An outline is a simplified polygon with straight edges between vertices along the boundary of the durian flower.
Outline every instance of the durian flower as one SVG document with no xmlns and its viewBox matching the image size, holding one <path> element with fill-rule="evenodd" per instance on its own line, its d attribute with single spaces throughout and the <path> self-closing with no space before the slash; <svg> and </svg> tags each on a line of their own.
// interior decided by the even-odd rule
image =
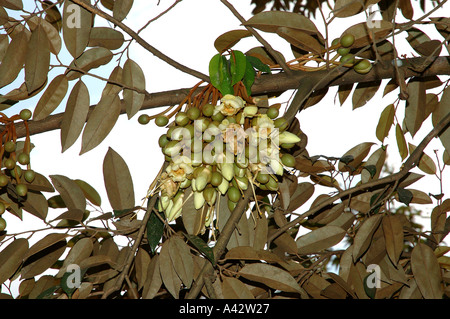
<svg viewBox="0 0 450 319">
<path fill-rule="evenodd" d="M 247 135 L 241 125 L 234 123 L 230 123 L 225 118 L 219 126 L 222 131 L 222 137 L 228 151 L 232 152 L 236 155 L 242 153 L 245 149 L 245 142 Z"/>
<path fill-rule="evenodd" d="M 175 182 L 181 182 L 185 181 L 188 176 L 193 173 L 193 169 L 191 165 L 191 159 L 186 156 L 179 156 L 174 159 L 174 161 L 166 168 L 166 172 L 169 177 L 170 178 Z"/>
<path fill-rule="evenodd" d="M 232 116 L 236 114 L 239 110 L 245 106 L 245 102 L 244 101 L 241 97 L 232 95 L 230 94 L 226 94 L 228 95 L 223 96 L 221 100 L 221 104 L 216 106 L 214 111 L 214 115 L 220 112 L 224 115 L 227 116 Z"/>
</svg>

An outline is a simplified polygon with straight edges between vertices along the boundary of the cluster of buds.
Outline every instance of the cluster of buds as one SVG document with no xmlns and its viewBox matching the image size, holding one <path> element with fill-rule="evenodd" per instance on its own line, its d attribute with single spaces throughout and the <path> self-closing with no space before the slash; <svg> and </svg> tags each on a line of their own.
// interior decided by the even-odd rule
<svg viewBox="0 0 450 319">
<path fill-rule="evenodd" d="M 241 97 L 233 95 L 224 95 L 217 105 L 205 104 L 201 108 L 193 107 L 177 113 L 173 122 L 169 124 L 167 132 L 160 137 L 159 143 L 168 165 L 159 178 L 159 198 L 158 209 L 164 213 L 169 223 L 181 215 L 183 205 L 187 198 L 184 193 L 191 186 L 195 209 L 200 209 L 206 205 L 209 209 L 205 219 L 205 226 L 209 226 L 212 220 L 212 216 L 218 195 L 228 195 L 228 207 L 233 210 L 246 189 L 250 187 L 277 192 L 279 176 L 283 175 L 285 168 L 294 167 L 295 159 L 286 151 L 301 140 L 298 136 L 287 131 L 288 123 L 283 117 L 278 117 L 279 111 L 276 106 L 262 109 L 255 105 L 248 105 Z M 160 122 L 167 122 L 159 118 Z"/>
<path fill-rule="evenodd" d="M 15 189 L 15 193 L 19 199 L 25 197 L 28 192 L 28 183 L 32 183 L 35 178 L 35 172 L 31 169 L 30 162 L 31 143 L 29 138 L 27 122 L 31 117 L 31 110 L 25 109 L 18 114 L 8 118 L 4 113 L 0 113 L 0 122 L 5 126 L 0 135 L 2 142 L 0 146 L 0 188 L 5 189 L 9 186 Z M 15 120 L 22 120 L 27 128 L 27 135 L 25 141 L 16 141 Z M 10 203 L 0 200 L 0 215 L 4 213 L 6 208 Z M 7 225 L 0 216 L 0 231 Z"/>
</svg>

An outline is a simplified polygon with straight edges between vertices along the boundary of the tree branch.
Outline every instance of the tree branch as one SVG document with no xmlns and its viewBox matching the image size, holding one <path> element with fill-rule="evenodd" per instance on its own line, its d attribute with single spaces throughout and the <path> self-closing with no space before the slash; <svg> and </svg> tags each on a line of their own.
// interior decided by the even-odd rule
<svg viewBox="0 0 450 319">
<path fill-rule="evenodd" d="M 394 68 L 385 68 L 380 64 L 376 64 L 368 74 L 361 75 L 350 69 L 335 69 L 334 76 L 321 81 L 318 81 L 328 76 L 329 71 L 325 70 L 314 72 L 295 71 L 291 76 L 284 73 L 261 75 L 255 82 L 252 88 L 253 96 L 277 94 L 292 89 L 297 89 L 301 83 L 312 84 L 317 83 L 315 89 L 317 90 L 328 87 L 356 83 L 370 82 L 385 79 L 390 79 L 396 76 Z M 435 75 L 450 75 L 450 65 L 449 61 L 450 57 L 438 57 L 432 63 L 424 72 L 418 72 L 415 70 L 416 66 L 421 66 L 426 58 L 414 58 L 401 60 L 403 64 L 399 69 L 404 73 L 405 78 L 414 77 L 425 77 Z M 188 95 L 190 88 L 181 89 L 162 92 L 152 93 L 146 97 L 141 110 L 144 110 L 173 105 L 177 105 Z M 45 119 L 38 121 L 28 121 L 30 133 L 32 135 L 54 130 L 59 129 L 63 117 L 63 113 L 51 115 Z M 16 124 L 16 131 L 18 138 L 26 136 L 25 126 L 21 123 Z M 293 108 L 284 116 L 289 117 L 294 117 L 299 110 Z M 196 92 L 200 92 L 204 87 L 200 87 Z M 0 132 L 5 128 L 0 125 Z M 124 108 L 122 114 L 126 113 Z M 95 106 L 93 104 L 91 111 Z"/>
</svg>

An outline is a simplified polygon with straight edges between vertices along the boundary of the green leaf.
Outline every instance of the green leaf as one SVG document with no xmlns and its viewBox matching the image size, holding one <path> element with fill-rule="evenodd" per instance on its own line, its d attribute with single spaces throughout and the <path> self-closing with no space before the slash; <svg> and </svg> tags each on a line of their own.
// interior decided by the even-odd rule
<svg viewBox="0 0 450 319">
<path fill-rule="evenodd" d="M 207 245 L 201 238 L 197 236 L 184 233 L 185 237 L 201 252 L 210 260 L 210 262 L 214 264 L 215 262 L 214 254 L 212 248 Z"/>
<path fill-rule="evenodd" d="M 271 71 L 270 67 L 266 64 L 265 64 L 258 58 L 254 56 L 247 55 L 246 58 L 247 58 L 247 62 L 251 64 L 251 66 L 258 70 L 262 72 L 269 73 L 271 73 Z"/>
<path fill-rule="evenodd" d="M 225 57 L 220 54 L 216 54 L 211 60 L 209 66 L 209 72 L 211 84 L 219 90 L 223 95 L 230 94 L 234 94 L 233 88 L 231 84 L 231 76 L 230 71 L 228 67 L 228 62 Z"/>
<path fill-rule="evenodd" d="M 147 223 L 147 240 L 150 247 L 151 253 L 155 253 L 157 247 L 162 237 L 164 230 L 164 224 L 162 220 L 157 216 L 155 212 L 152 212 Z M 164 219 L 164 212 L 159 212 L 160 216 Z M 147 210 L 153 210 L 153 207 L 147 207 Z"/>
<path fill-rule="evenodd" d="M 245 74 L 247 61 L 245 56 L 241 51 L 233 50 L 231 54 L 230 61 L 231 82 L 231 86 L 241 81 Z"/>
<path fill-rule="evenodd" d="M 251 96 L 251 88 L 255 80 L 256 74 L 251 63 L 247 63 L 246 64 L 246 68 L 244 76 L 242 80 L 243 83 L 246 88 L 247 92 L 247 95 Z M 247 56 L 247 61 L 249 62 L 249 56 Z"/>
</svg>

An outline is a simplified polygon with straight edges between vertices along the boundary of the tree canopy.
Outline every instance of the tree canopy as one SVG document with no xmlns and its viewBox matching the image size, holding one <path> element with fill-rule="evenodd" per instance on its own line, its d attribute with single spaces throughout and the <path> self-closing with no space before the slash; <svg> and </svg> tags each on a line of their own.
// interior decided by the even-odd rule
<svg viewBox="0 0 450 319">
<path fill-rule="evenodd" d="M 218 35 L 211 44 L 216 49 L 204 70 L 197 70 L 154 46 L 141 32 L 163 16 L 168 19 L 181 0 L 171 1 L 161 12 L 142 22 L 142 29 L 131 29 L 129 18 L 132 10 L 144 10 L 145 5 L 132 0 L 77 0 L 43 1 L 0 0 L 0 157 L 0 297 L 24 299 L 309 299 L 440 299 L 450 297 L 450 247 L 445 241 L 450 228 L 447 171 L 450 164 L 450 18 L 445 15 L 446 1 L 377 0 L 295 1 L 248 0 L 253 15 L 245 19 L 230 1 L 220 0 L 222 10 L 231 13 L 241 26 Z M 61 142 L 50 147 L 66 152 L 81 140 L 80 158 L 94 151 L 114 130 L 120 130 L 119 117 L 164 134 L 157 136 L 161 163 L 151 160 L 142 165 L 161 167 L 147 189 L 138 189 L 123 154 L 111 147 L 100 161 L 108 204 L 90 181 L 80 179 L 67 169 L 67 174 L 38 172 L 32 167 L 41 143 L 33 143 L 36 134 L 58 130 Z M 348 141 L 339 141 L 344 150 L 339 155 L 308 142 L 308 137 L 334 134 L 322 122 L 328 115 L 320 113 L 314 131 L 304 131 L 301 114 L 319 107 L 333 91 L 335 108 L 347 106 L 364 115 L 365 106 L 377 99 L 377 124 L 372 140 L 350 145 Z M 193 86 L 155 92 L 142 60 L 132 54 L 136 47 L 192 79 Z M 10 232 L 6 220 L 22 221 L 24 214 L 31 214 L 41 222 L 41 227 Z M 127 128 L 124 132 L 129 138 L 143 141 L 146 137 Z M 331 30 L 344 21 L 349 24 L 337 38 Z M 289 50 L 281 50 L 270 41 L 276 36 Z M 336 123 L 356 136 L 352 123 Z M 153 81 L 172 81 L 167 76 L 152 74 Z M 424 178 L 431 179 L 439 191 L 432 191 Z M 204 12 L 198 9 L 192 19 L 200 19 Z M 205 39 L 192 36 L 192 46 Z M 18 294 L 13 293 L 12 285 L 19 285 Z M 102 85 L 90 85 L 91 78 Z"/>
</svg>

